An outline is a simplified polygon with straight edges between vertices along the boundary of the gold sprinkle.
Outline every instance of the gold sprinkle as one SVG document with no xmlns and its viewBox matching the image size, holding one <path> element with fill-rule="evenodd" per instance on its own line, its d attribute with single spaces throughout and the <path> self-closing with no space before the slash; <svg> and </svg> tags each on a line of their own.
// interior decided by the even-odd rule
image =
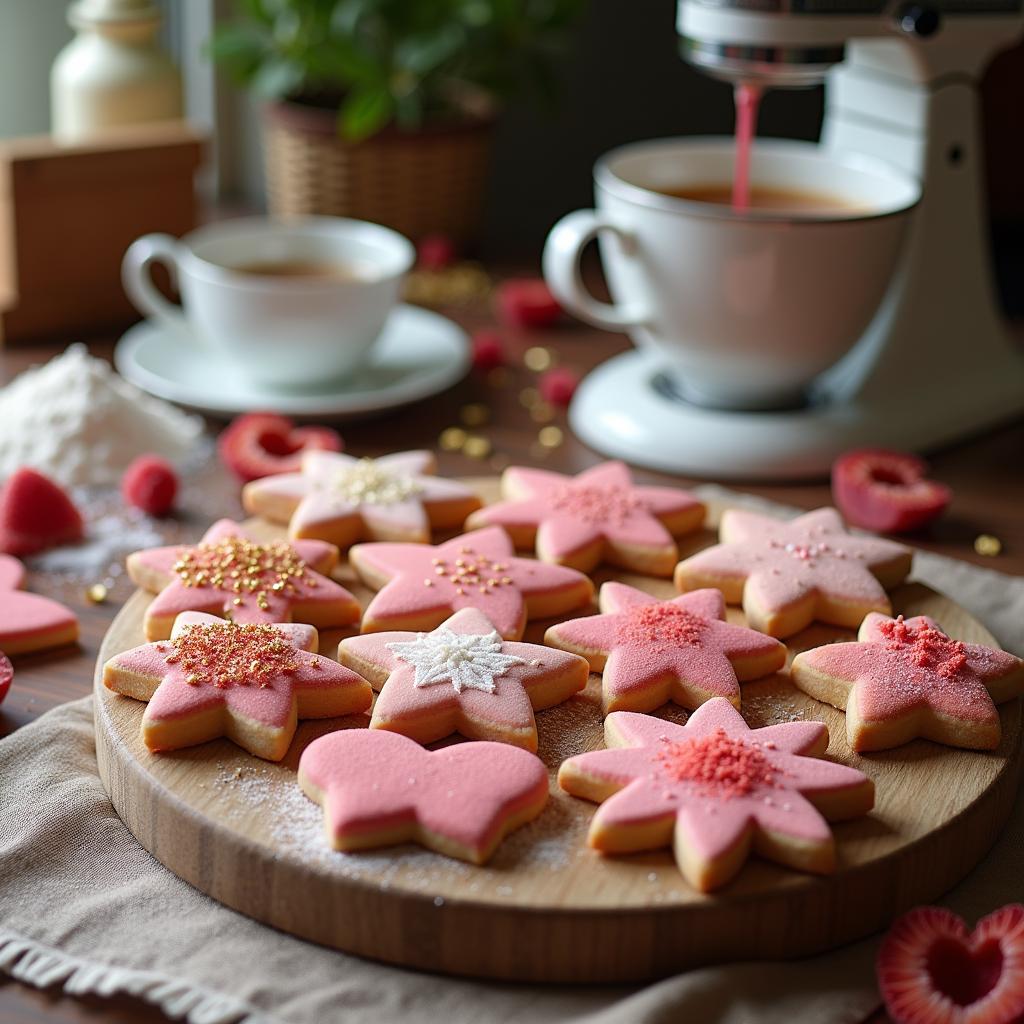
<svg viewBox="0 0 1024 1024">
<path fill-rule="evenodd" d="M 490 440 L 485 437 L 478 435 L 470 435 L 466 440 L 462 450 L 464 455 L 473 459 L 483 459 L 490 455 L 492 448 Z"/>
<path fill-rule="evenodd" d="M 465 426 L 474 427 L 478 427 L 488 422 L 490 418 L 490 411 L 489 407 L 481 403 L 473 403 L 463 406 L 460 412 L 460 419 Z"/>
<path fill-rule="evenodd" d="M 468 436 L 466 431 L 460 427 L 453 426 L 445 429 L 439 436 L 439 445 L 442 450 L 451 451 L 457 451 L 461 450 L 466 442 Z"/>
<path fill-rule="evenodd" d="M 531 419 L 537 423 L 549 423 L 554 419 L 555 415 L 554 407 L 549 403 L 543 400 L 540 400 L 529 409 Z"/>
<path fill-rule="evenodd" d="M 86 597 L 89 602 L 93 604 L 101 604 L 106 601 L 108 594 L 108 588 L 102 583 L 95 583 L 87 588 L 86 593 Z"/>
<path fill-rule="evenodd" d="M 519 399 L 520 403 L 524 408 L 531 409 L 541 400 L 539 392 L 536 387 L 526 387 L 521 390 L 519 394 Z"/>
<path fill-rule="evenodd" d="M 974 542 L 974 549 L 976 553 L 983 556 L 992 557 L 999 555 L 1002 549 L 1002 543 L 998 538 L 992 535 L 982 534 L 977 537 Z"/>
<path fill-rule="evenodd" d="M 535 346 L 526 350 L 524 354 L 523 361 L 527 369 L 536 372 L 542 372 L 550 368 L 554 362 L 554 355 L 550 349 L 540 346 Z"/>
<path fill-rule="evenodd" d="M 426 577 L 423 582 L 425 587 L 430 587 L 434 585 L 434 581 Z"/>
<path fill-rule="evenodd" d="M 564 441 L 563 431 L 558 426 L 546 426 L 541 429 L 538 434 L 538 442 L 543 448 L 552 449 L 559 447 Z"/>
</svg>

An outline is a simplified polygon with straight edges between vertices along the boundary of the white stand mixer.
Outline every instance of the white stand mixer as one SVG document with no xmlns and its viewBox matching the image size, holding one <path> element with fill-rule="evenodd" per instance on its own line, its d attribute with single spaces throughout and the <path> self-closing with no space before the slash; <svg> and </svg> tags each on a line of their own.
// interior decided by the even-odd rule
<svg viewBox="0 0 1024 1024">
<path fill-rule="evenodd" d="M 929 4 L 865 0 L 680 0 L 678 23 L 686 59 L 719 78 L 788 87 L 827 82 L 827 101 L 820 145 L 830 151 L 857 151 L 887 160 L 921 179 L 923 188 L 897 272 L 873 322 L 852 351 L 815 383 L 806 408 L 789 411 L 736 411 L 692 405 L 671 392 L 671 364 L 652 349 L 635 350 L 605 362 L 582 382 L 569 412 L 573 431 L 592 447 L 630 462 L 669 472 L 723 478 L 778 479 L 820 476 L 840 452 L 867 444 L 925 452 L 1024 413 L 1024 355 L 1010 337 L 998 311 L 991 276 L 978 122 L 977 82 L 991 55 L 1016 40 L 1024 26 L 1023 0 L 934 0 Z"/>
</svg>

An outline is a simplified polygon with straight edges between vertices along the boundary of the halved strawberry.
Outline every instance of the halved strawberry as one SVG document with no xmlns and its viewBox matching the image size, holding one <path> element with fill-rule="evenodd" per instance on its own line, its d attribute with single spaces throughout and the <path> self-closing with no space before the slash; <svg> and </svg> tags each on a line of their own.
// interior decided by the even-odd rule
<svg viewBox="0 0 1024 1024">
<path fill-rule="evenodd" d="M 504 281 L 498 287 L 496 293 L 497 311 L 504 322 L 512 325 L 529 328 L 550 326 L 562 316 L 562 309 L 545 282 L 538 278 L 523 278 Z"/>
<path fill-rule="evenodd" d="M 300 468 L 302 453 L 310 449 L 341 451 L 344 444 L 337 431 L 324 427 L 297 427 L 286 417 L 268 413 L 249 413 L 236 418 L 223 432 L 218 440 L 218 451 L 223 462 L 241 481 L 246 482 L 273 474 L 296 471 Z"/>
<path fill-rule="evenodd" d="M 0 650 L 0 703 L 2 703 L 10 689 L 14 674 L 13 667 L 8 657 Z"/>
<path fill-rule="evenodd" d="M 63 489 L 47 477 L 31 468 L 22 467 L 9 477 L 0 496 L 0 551 L 17 556 L 30 555 L 49 548 L 81 540 L 84 532 L 83 520 L 77 508 Z"/>
<path fill-rule="evenodd" d="M 831 483 L 834 502 L 850 524 L 875 531 L 897 533 L 916 529 L 935 519 L 947 507 L 952 495 L 947 486 L 925 478 L 927 463 L 910 454 L 880 449 L 862 449 L 846 453 L 833 463 Z"/>
<path fill-rule="evenodd" d="M 1024 1019 L 1024 904 L 1010 904 L 981 919 L 972 934 L 961 917 L 941 907 L 918 907 L 897 920 L 883 942 L 876 963 L 879 987 L 893 1024 L 1020 1024 Z"/>
</svg>

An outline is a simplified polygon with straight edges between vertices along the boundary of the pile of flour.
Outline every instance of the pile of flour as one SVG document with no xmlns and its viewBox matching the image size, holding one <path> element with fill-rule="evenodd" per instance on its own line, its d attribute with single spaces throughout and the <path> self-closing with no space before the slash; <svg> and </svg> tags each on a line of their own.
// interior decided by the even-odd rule
<svg viewBox="0 0 1024 1024">
<path fill-rule="evenodd" d="M 78 343 L 44 365 L 29 369 L 0 391 L 0 481 L 22 466 L 31 466 L 67 487 L 92 487 L 116 484 L 127 465 L 139 454 L 153 453 L 179 464 L 193 451 L 203 433 L 202 421 L 144 393 L 117 375 L 106 362 L 90 356 L 84 346 Z"/>
</svg>

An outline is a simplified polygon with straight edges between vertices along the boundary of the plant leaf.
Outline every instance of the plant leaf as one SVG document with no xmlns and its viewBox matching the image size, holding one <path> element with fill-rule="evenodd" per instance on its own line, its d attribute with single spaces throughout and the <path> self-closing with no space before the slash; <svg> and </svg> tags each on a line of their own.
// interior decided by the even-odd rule
<svg viewBox="0 0 1024 1024">
<path fill-rule="evenodd" d="M 343 104 L 339 113 L 339 131 L 345 138 L 355 141 L 368 137 L 383 128 L 391 118 L 394 112 L 394 101 L 389 91 L 381 84 L 375 85 L 362 85 L 354 89 Z"/>
</svg>

